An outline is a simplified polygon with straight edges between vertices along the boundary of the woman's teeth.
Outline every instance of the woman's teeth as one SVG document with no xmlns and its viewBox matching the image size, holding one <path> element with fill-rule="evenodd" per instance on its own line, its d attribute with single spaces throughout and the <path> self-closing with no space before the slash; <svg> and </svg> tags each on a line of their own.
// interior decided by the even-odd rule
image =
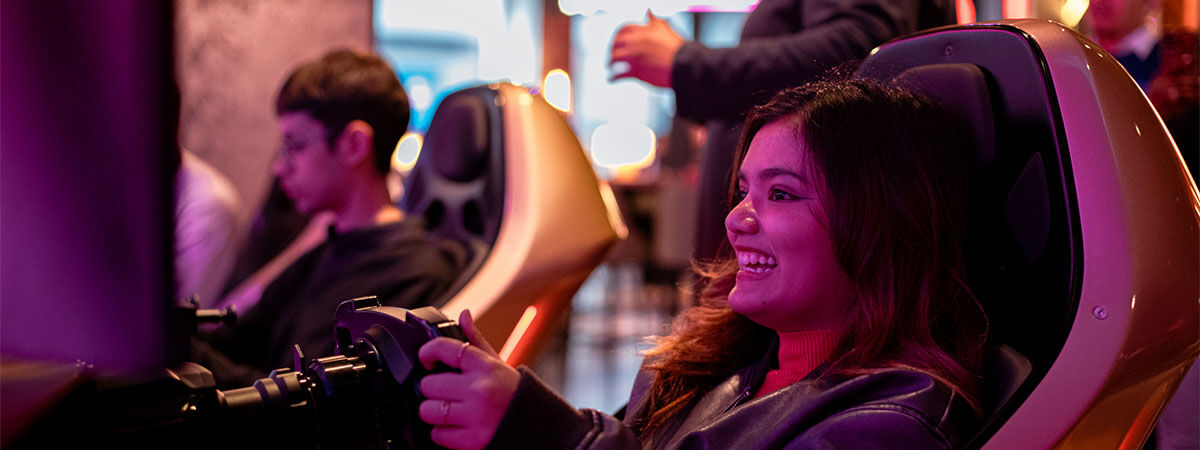
<svg viewBox="0 0 1200 450">
<path fill-rule="evenodd" d="M 773 257 L 763 255 L 758 253 L 750 252 L 738 252 L 737 255 L 739 269 L 755 273 L 763 273 L 774 269 L 777 265 L 777 260 Z"/>
</svg>

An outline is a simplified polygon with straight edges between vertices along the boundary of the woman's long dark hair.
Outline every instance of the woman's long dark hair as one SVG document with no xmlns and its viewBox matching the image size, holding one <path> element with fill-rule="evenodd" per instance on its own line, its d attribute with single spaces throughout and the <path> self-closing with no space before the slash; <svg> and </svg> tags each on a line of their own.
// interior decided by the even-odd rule
<svg viewBox="0 0 1200 450">
<path fill-rule="evenodd" d="M 966 141 L 955 121 L 946 111 L 925 97 L 867 80 L 819 81 L 783 91 L 748 114 L 733 169 L 736 174 L 754 135 L 769 122 L 784 121 L 795 133 L 824 177 L 824 201 L 830 222 L 829 231 L 841 267 L 854 283 L 853 315 L 825 373 L 855 375 L 890 368 L 905 368 L 931 374 L 977 406 L 975 380 L 987 322 L 965 283 L 962 253 L 966 206 Z M 735 260 L 720 260 L 697 267 L 702 279 L 701 303 L 678 316 L 672 334 L 659 340 L 646 367 L 657 374 L 650 390 L 645 422 L 635 424 L 644 440 L 706 391 L 744 365 L 760 359 L 776 333 L 730 310 L 727 300 L 738 270 Z"/>
</svg>

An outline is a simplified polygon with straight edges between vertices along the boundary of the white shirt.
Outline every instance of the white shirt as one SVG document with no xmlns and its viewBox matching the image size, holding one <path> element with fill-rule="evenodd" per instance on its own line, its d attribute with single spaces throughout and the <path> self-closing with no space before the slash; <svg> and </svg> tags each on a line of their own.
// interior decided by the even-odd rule
<svg viewBox="0 0 1200 450">
<path fill-rule="evenodd" d="M 178 300 L 196 296 L 201 308 L 210 307 L 216 303 L 225 282 L 233 268 L 242 237 L 246 218 L 239 195 L 226 177 L 192 153 L 182 150 L 181 163 L 176 179 L 174 225 L 174 239 L 176 288 L 175 293 Z"/>
</svg>

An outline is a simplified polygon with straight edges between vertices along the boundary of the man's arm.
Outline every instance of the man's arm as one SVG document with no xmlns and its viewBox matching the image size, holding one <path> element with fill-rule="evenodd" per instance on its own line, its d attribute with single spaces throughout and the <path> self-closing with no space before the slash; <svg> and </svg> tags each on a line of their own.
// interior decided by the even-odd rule
<svg viewBox="0 0 1200 450">
<path fill-rule="evenodd" d="M 779 90 L 809 81 L 844 62 L 865 58 L 872 49 L 892 38 L 917 31 L 922 1 L 916 0 L 824 0 L 820 1 L 800 1 L 799 17 L 785 18 L 801 24 L 798 32 L 769 37 L 751 38 L 732 48 L 713 49 L 694 43 L 684 44 L 676 54 L 671 72 L 671 86 L 676 92 L 677 115 L 697 121 L 716 119 L 737 119 L 752 105 L 760 103 Z"/>
</svg>

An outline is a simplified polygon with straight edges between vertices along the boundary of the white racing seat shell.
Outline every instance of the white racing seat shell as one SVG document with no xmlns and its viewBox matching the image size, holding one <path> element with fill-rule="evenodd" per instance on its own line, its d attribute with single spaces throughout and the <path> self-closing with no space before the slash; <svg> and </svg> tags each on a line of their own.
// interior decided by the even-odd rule
<svg viewBox="0 0 1200 450">
<path fill-rule="evenodd" d="M 1002 391 L 988 408 L 985 427 L 968 447 L 997 448 L 1141 448 L 1164 405 L 1200 352 L 1200 208 L 1196 185 L 1157 113 L 1134 81 L 1109 54 L 1073 30 L 1051 21 L 1025 19 L 939 28 L 894 40 L 876 49 L 859 70 L 859 76 L 914 84 L 962 114 L 976 139 L 995 139 L 995 145 L 983 145 L 972 170 L 968 254 L 969 281 L 991 319 L 991 343 L 1008 365 L 992 372 L 1016 379 L 982 380 L 983 387 Z M 942 77 L 971 79 L 949 87 Z"/>
<path fill-rule="evenodd" d="M 456 319 L 461 311 L 469 308 L 481 332 L 511 365 L 530 363 L 567 310 L 575 292 L 616 242 L 627 234 L 611 191 L 598 177 L 563 115 L 519 85 L 497 84 L 464 89 L 446 96 L 434 114 L 422 153 L 409 177 L 401 204 L 409 214 L 423 216 L 432 235 L 453 238 L 465 244 L 470 254 L 451 295 L 438 304 L 448 317 Z"/>
</svg>

